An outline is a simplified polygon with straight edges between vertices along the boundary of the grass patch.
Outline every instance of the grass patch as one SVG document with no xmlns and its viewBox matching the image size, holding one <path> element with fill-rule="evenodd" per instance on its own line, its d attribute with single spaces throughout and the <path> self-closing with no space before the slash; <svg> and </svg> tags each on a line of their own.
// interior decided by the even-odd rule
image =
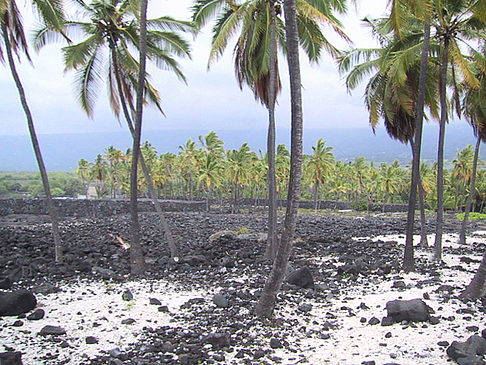
<svg viewBox="0 0 486 365">
<path fill-rule="evenodd" d="M 469 216 L 469 220 L 482 220 L 486 219 L 486 213 L 471 212 Z M 456 215 L 457 219 L 462 221 L 464 219 L 465 213 L 459 213 Z"/>
</svg>

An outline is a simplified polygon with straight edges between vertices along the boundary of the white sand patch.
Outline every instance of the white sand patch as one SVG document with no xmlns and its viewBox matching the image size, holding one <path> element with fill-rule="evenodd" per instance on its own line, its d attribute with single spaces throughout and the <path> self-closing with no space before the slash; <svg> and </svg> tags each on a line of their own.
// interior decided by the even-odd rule
<svg viewBox="0 0 486 365">
<path fill-rule="evenodd" d="M 34 364 L 51 363 L 44 358 L 51 356 L 60 362 L 70 359 L 72 364 L 80 364 L 83 359 L 94 357 L 102 351 L 125 346 L 136 341 L 143 327 L 154 327 L 174 324 L 171 313 L 177 313 L 181 304 L 191 298 L 202 296 L 200 291 L 179 291 L 171 284 L 162 280 L 154 281 L 142 280 L 135 282 L 128 282 L 120 284 L 97 282 L 82 282 L 72 285 L 59 285 L 64 291 L 47 295 L 37 295 L 38 304 L 37 308 L 42 308 L 46 313 L 45 319 L 37 321 L 23 320 L 24 325 L 20 327 L 11 327 L 16 317 L 3 317 L 0 321 L 2 328 L 0 335 L 0 351 L 6 346 L 12 347 L 23 353 L 22 358 L 25 364 Z M 70 347 L 62 348 L 49 337 L 39 336 L 39 331 L 46 325 L 61 326 L 68 334 L 59 337 L 68 343 Z M 149 304 L 149 298 L 155 298 L 168 307 L 169 313 L 159 312 L 158 306 Z M 134 297 L 133 301 L 123 301 L 122 294 L 125 289 L 130 289 Z M 100 341 L 96 344 L 86 344 L 86 336 L 94 336 Z M 136 321 L 132 324 L 121 324 L 122 320 L 131 318 Z"/>
<path fill-rule="evenodd" d="M 267 345 L 273 336 L 289 343 L 289 348 L 276 349 L 271 355 L 281 358 L 281 363 L 349 365 L 374 360 L 377 364 L 396 363 L 403 365 L 434 365 L 448 363 L 445 347 L 438 346 L 439 341 L 465 340 L 472 334 L 465 327 L 478 326 L 481 331 L 486 324 L 486 316 L 473 304 L 465 304 L 455 298 L 470 281 L 479 263 L 460 262 L 461 255 L 445 253 L 443 257 L 445 264 L 437 269 L 440 276 L 438 282 L 429 274 L 410 273 L 384 278 L 373 276 L 359 279 L 335 277 L 339 282 L 339 293 L 324 292 L 319 298 L 306 297 L 303 292 L 285 292 L 292 299 L 277 307 L 276 316 L 291 324 L 285 337 L 279 335 L 279 329 L 258 324 L 248 333 Z M 47 295 L 38 295 L 39 307 L 46 311 L 46 318 L 39 321 L 24 320 L 23 327 L 11 327 L 16 318 L 0 317 L 0 351 L 7 345 L 23 353 L 24 364 L 55 364 L 69 359 L 71 364 L 80 364 L 104 351 L 116 348 L 124 349 L 128 345 L 137 341 L 143 327 L 176 326 L 187 328 L 188 324 L 175 321 L 172 315 L 182 313 L 180 306 L 188 300 L 197 297 L 211 298 L 212 294 L 224 289 L 217 286 L 209 287 L 203 282 L 193 284 L 194 290 L 182 291 L 168 282 L 161 280 L 153 281 L 143 280 L 119 284 L 98 282 L 82 282 L 63 286 L 63 292 Z M 395 324 L 391 326 L 371 325 L 367 322 L 374 316 L 380 320 L 386 315 L 385 305 L 389 300 L 423 298 L 425 292 L 430 298 L 424 301 L 435 311 L 440 323 Z M 49 339 L 36 335 L 47 324 L 60 326 L 67 330 L 67 335 L 59 336 L 71 346 L 64 348 Z M 238 275 L 229 270 L 221 273 L 232 283 L 233 289 L 249 288 L 252 281 L 251 275 Z M 405 235 L 389 235 L 372 238 L 400 245 L 404 245 Z M 467 239 L 467 246 L 486 241 L 486 232 L 476 232 Z M 169 307 L 169 313 L 159 312 L 157 306 L 149 304 L 149 298 L 156 298 Z M 456 247 L 457 235 L 444 234 L 444 247 Z M 227 353 L 225 363 L 238 365 L 243 360 L 235 358 L 238 348 L 231 353 Z M 121 300 L 124 289 L 131 289 L 135 300 L 128 302 Z M 430 259 L 431 252 L 416 248 L 415 257 Z M 313 304 L 310 313 L 299 312 L 296 307 L 303 303 Z M 452 295 L 436 290 L 443 284 L 452 285 Z M 98 338 L 99 344 L 87 345 L 84 341 L 88 335 Z M 404 280 L 406 289 L 391 288 L 395 280 Z M 316 265 L 337 257 L 328 256 L 314 259 Z M 136 320 L 132 325 L 120 324 L 127 317 Z M 248 309 L 241 308 L 241 314 L 252 316 Z M 474 314 L 459 311 L 465 308 L 473 309 Z M 481 256 L 467 256 L 477 261 L 481 260 Z M 433 245 L 433 235 L 429 235 L 429 244 Z M 467 271 L 456 270 L 459 265 Z M 420 237 L 416 236 L 413 241 L 418 243 Z M 365 240 L 369 238 L 361 237 L 355 240 Z M 253 288 L 249 291 L 253 293 L 259 289 Z M 327 321 L 331 328 L 324 328 Z M 367 319 L 363 324 L 361 318 Z"/>
</svg>

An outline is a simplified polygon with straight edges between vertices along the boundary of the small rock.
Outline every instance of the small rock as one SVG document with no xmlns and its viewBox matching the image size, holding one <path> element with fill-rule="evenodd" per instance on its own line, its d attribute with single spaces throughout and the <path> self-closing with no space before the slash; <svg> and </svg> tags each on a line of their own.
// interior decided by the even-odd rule
<svg viewBox="0 0 486 365">
<path fill-rule="evenodd" d="M 31 320 L 38 320 L 43 319 L 45 315 L 45 311 L 44 310 L 39 308 L 40 309 L 37 309 L 26 317 L 28 318 L 26 319 Z"/>
<path fill-rule="evenodd" d="M 61 327 L 57 326 L 47 325 L 43 327 L 39 333 L 39 334 L 44 336 L 49 335 L 55 336 L 62 335 L 66 334 L 66 330 Z"/>
<path fill-rule="evenodd" d="M 87 344 L 96 344 L 100 341 L 95 337 L 93 336 L 89 336 L 85 338 L 86 345 Z"/>
<path fill-rule="evenodd" d="M 20 327 L 24 325 L 24 322 L 21 320 L 17 320 L 11 325 L 14 327 Z"/>
<path fill-rule="evenodd" d="M 406 288 L 406 285 L 404 281 L 400 280 L 396 281 L 394 281 L 392 285 L 392 288 L 402 289 Z"/>
<path fill-rule="evenodd" d="M 163 306 L 158 307 L 158 311 L 161 312 L 168 313 L 169 311 L 169 310 L 168 306 L 165 305 Z"/>
<path fill-rule="evenodd" d="M 162 304 L 161 301 L 155 298 L 150 298 L 149 300 L 149 304 L 152 305 L 162 306 L 160 305 Z"/>
<path fill-rule="evenodd" d="M 12 284 L 10 278 L 6 277 L 0 277 L 0 289 L 7 290 L 11 288 Z"/>
<path fill-rule="evenodd" d="M 126 289 L 122 294 L 122 299 L 125 301 L 129 301 L 133 300 L 133 296 L 132 292 L 128 289 Z"/>
<path fill-rule="evenodd" d="M 306 303 L 299 305 L 297 309 L 299 310 L 298 311 L 306 313 L 311 311 L 313 306 L 309 303 Z"/>
<path fill-rule="evenodd" d="M 447 341 L 439 341 L 437 344 L 442 347 L 447 347 L 449 346 L 449 342 Z"/>
<path fill-rule="evenodd" d="M 368 322 L 369 325 L 376 325 L 380 323 L 380 320 L 378 318 L 374 317 L 372 317 Z"/>
<path fill-rule="evenodd" d="M 393 318 L 391 317 L 383 317 L 381 322 L 381 326 L 390 326 L 394 324 L 395 322 Z"/>
<path fill-rule="evenodd" d="M 263 358 L 265 356 L 265 352 L 261 349 L 259 349 L 255 351 L 254 356 L 253 356 L 255 360 L 257 360 Z"/>
<path fill-rule="evenodd" d="M 287 282 L 290 284 L 297 286 L 301 288 L 314 288 L 314 279 L 312 273 L 308 267 L 304 267 L 290 273 L 287 278 Z"/>
<path fill-rule="evenodd" d="M 123 320 L 122 319 L 121 324 L 130 325 L 136 322 L 136 320 L 131 318 L 128 318 Z"/>
<path fill-rule="evenodd" d="M 385 335 L 385 338 L 391 338 L 392 337 L 392 333 L 391 332 L 387 332 Z"/>
<path fill-rule="evenodd" d="M 440 322 L 439 318 L 434 316 L 431 316 L 429 320 L 430 324 L 435 325 L 439 324 Z"/>
<path fill-rule="evenodd" d="M 212 345 L 214 350 L 215 349 L 220 349 L 224 347 L 228 347 L 230 344 L 230 335 L 227 333 L 211 333 L 203 338 L 202 341 L 204 343 L 208 343 Z"/>
<path fill-rule="evenodd" d="M 273 349 L 283 348 L 283 346 L 281 342 L 276 338 L 271 338 L 270 343 L 270 347 Z"/>
<path fill-rule="evenodd" d="M 215 294 L 212 299 L 213 303 L 218 307 L 221 308 L 225 308 L 229 307 L 229 303 L 227 298 L 223 295 L 221 294 Z"/>
</svg>

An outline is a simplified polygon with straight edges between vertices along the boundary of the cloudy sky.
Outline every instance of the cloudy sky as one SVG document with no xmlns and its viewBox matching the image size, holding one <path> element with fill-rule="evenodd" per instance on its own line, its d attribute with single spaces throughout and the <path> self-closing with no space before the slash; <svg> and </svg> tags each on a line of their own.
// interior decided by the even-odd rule
<svg viewBox="0 0 486 365">
<path fill-rule="evenodd" d="M 210 38 L 210 26 L 192 42 L 192 60 L 180 60 L 188 81 L 187 85 L 180 82 L 171 74 L 150 68 L 153 83 L 160 91 L 166 118 L 150 108 L 145 108 L 144 130 L 165 129 L 265 129 L 267 121 L 266 110 L 254 100 L 252 93 L 247 89 L 240 91 L 236 83 L 231 59 L 234 42 L 229 45 L 227 54 L 208 71 L 207 66 Z M 33 66 L 24 60 L 19 69 L 34 116 L 38 134 L 118 131 L 122 129 L 111 114 L 107 102 L 107 95 L 104 89 L 100 90 L 93 120 L 87 118 L 77 103 L 73 87 L 73 74 L 63 72 L 62 58 L 59 45 L 49 45 L 33 56 Z M 306 128 L 354 128 L 367 126 L 367 113 L 363 105 L 362 89 L 354 91 L 351 96 L 345 89 L 343 78 L 339 76 L 334 61 L 325 55 L 319 65 L 310 65 L 302 58 L 302 71 L 304 94 L 304 122 Z M 0 135 L 27 134 L 26 124 L 9 70 L 5 68 L 0 73 Z M 379 16 L 385 12 L 386 0 L 362 2 L 357 9 L 351 8 L 348 16 L 343 21 L 347 33 L 359 47 L 372 46 L 373 42 L 367 29 L 361 27 L 359 19 L 365 16 Z M 149 2 L 150 17 L 169 15 L 182 19 L 189 20 L 191 0 L 157 0 Z M 285 62 L 281 57 L 280 67 L 284 84 L 277 111 L 277 128 L 289 128 L 289 95 Z M 31 32 L 33 20 L 28 8 L 24 9 L 26 28 Z M 341 41 L 340 46 L 347 47 Z"/>
</svg>

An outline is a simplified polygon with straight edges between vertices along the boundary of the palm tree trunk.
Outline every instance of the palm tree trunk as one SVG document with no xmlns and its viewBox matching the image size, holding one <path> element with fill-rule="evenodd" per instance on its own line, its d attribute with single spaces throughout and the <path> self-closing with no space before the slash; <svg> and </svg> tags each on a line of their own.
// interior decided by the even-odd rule
<svg viewBox="0 0 486 365">
<path fill-rule="evenodd" d="M 140 227 L 138 216 L 138 205 L 137 172 L 140 153 L 140 144 L 142 125 L 143 110 L 144 84 L 146 73 L 146 49 L 147 27 L 146 21 L 147 11 L 147 0 L 140 0 L 140 43 L 139 47 L 140 57 L 140 66 L 137 87 L 137 96 L 135 126 L 135 132 L 133 136 L 132 159 L 130 179 L 130 203 L 131 225 L 131 242 L 130 255 L 131 273 L 134 275 L 140 275 L 145 272 L 146 266 L 142 248 L 141 246 Z"/>
<path fill-rule="evenodd" d="M 417 104 L 415 134 L 413 144 L 414 154 L 413 152 L 411 185 L 408 204 L 405 249 L 404 247 L 403 269 L 406 273 L 415 270 L 415 265 L 413 245 L 413 239 L 415 212 L 417 188 L 419 176 L 423 124 L 425 97 L 425 89 L 427 68 L 430 44 L 430 24 L 428 21 L 424 27 L 424 42 L 421 55 L 420 71 Z"/>
<path fill-rule="evenodd" d="M 419 245 L 423 248 L 428 248 L 427 229 L 426 224 L 427 224 L 426 220 L 425 207 L 425 191 L 423 187 L 422 180 L 422 179 L 419 173 L 418 182 L 419 205 L 420 212 L 421 224 L 421 236 L 420 243 Z"/>
<path fill-rule="evenodd" d="M 276 296 L 281 287 L 285 275 L 293 245 L 292 244 L 295 229 L 300 193 L 302 169 L 302 137 L 303 123 L 301 82 L 299 58 L 299 45 L 296 10 L 296 5 L 295 0 L 284 0 L 284 8 L 288 53 L 288 62 L 290 78 L 291 104 L 291 121 L 292 126 L 291 131 L 291 155 L 290 178 L 288 188 L 287 203 L 283 234 L 268 278 L 254 312 L 260 317 L 269 318 L 272 314 L 274 309 Z"/>
<path fill-rule="evenodd" d="M 466 244 L 466 230 L 468 223 L 469 215 L 471 210 L 472 202 L 473 198 L 475 194 L 475 187 L 477 171 L 477 166 L 478 162 L 481 139 L 482 138 L 478 137 L 476 143 L 473 161 L 472 174 L 470 184 L 469 194 L 466 201 L 465 212 L 461 227 L 458 244 Z"/>
<path fill-rule="evenodd" d="M 179 262 L 180 258 L 180 252 L 172 235 L 172 233 L 161 207 L 154 188 L 154 184 L 142 153 L 140 155 L 140 159 L 142 170 L 147 181 L 149 194 L 151 198 L 158 216 L 169 247 L 170 255 L 173 262 Z M 127 107 L 125 98 L 123 97 L 119 65 L 116 50 L 113 42 L 110 46 L 112 50 L 112 57 L 114 65 L 116 81 L 122 107 L 127 125 L 133 139 L 135 139 L 135 129 Z"/>
<path fill-rule="evenodd" d="M 318 209 L 318 197 L 319 187 L 319 183 L 318 179 L 315 180 L 314 189 L 314 210 L 317 211 Z"/>
<path fill-rule="evenodd" d="M 8 31 L 5 22 L 2 22 L 2 30 L 9 66 L 20 98 L 21 104 L 25 114 L 32 144 L 39 169 L 44 190 L 46 197 L 46 203 L 52 226 L 52 234 L 54 242 L 55 258 L 56 263 L 62 263 L 63 259 L 63 245 L 61 240 L 57 214 L 54 205 L 50 189 L 48 177 L 37 137 L 31 112 L 27 102 L 25 92 L 16 68 L 12 52 Z"/>
<path fill-rule="evenodd" d="M 467 288 L 461 293 L 460 298 L 465 299 L 477 299 L 481 297 L 483 292 L 486 279 L 486 252 L 485 252 L 479 267 L 476 273 Z"/>
<path fill-rule="evenodd" d="M 425 207 L 424 198 L 424 191 L 422 183 L 422 179 L 419 171 L 418 178 L 418 187 L 417 185 L 419 200 L 419 205 L 421 224 L 421 233 L 420 237 L 421 237 L 419 245 L 423 248 L 428 247 L 427 235 L 426 222 Z M 411 142 L 412 158 L 415 159 L 415 152 L 413 142 Z"/>
<path fill-rule="evenodd" d="M 444 42 L 443 49 L 441 70 L 440 93 L 441 115 L 439 129 L 438 156 L 437 181 L 437 203 L 436 226 L 434 249 L 434 260 L 438 262 L 442 261 L 442 240 L 443 226 L 444 204 L 443 198 L 444 190 L 444 176 L 443 167 L 444 151 L 445 129 L 447 121 L 446 85 L 448 61 L 448 42 L 446 38 Z"/>
<path fill-rule="evenodd" d="M 268 176 L 267 174 L 268 184 L 268 231 L 267 246 L 264 258 L 274 260 L 276 253 L 278 244 L 277 239 L 277 212 L 276 189 L 275 162 L 275 146 L 276 142 L 275 131 L 275 113 L 276 85 L 277 73 L 276 69 L 277 55 L 276 24 L 276 14 L 273 0 L 270 4 L 270 15 L 271 19 L 270 30 L 270 67 L 269 71 L 270 75 L 269 94 L 269 101 L 268 110 L 269 120 L 267 142 L 268 170 Z"/>
</svg>

